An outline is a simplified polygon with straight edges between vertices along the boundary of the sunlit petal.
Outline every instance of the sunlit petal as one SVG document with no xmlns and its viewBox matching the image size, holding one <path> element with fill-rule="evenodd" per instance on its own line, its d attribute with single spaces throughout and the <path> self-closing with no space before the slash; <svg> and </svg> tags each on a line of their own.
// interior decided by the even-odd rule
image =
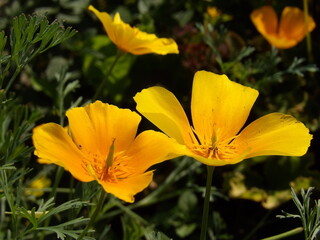
<svg viewBox="0 0 320 240">
<path fill-rule="evenodd" d="M 91 152 L 99 151 L 101 155 L 106 156 L 113 141 L 115 138 L 116 144 L 116 151 L 122 151 L 128 147 L 133 141 L 137 132 L 137 128 L 141 118 L 138 114 L 127 109 L 120 109 L 116 106 L 105 104 L 97 100 L 95 103 L 87 105 L 86 107 L 73 108 L 66 113 L 68 118 L 73 139 L 77 144 Z"/>
<path fill-rule="evenodd" d="M 134 142 L 126 154 L 131 157 L 129 162 L 128 160 L 128 165 L 134 167 L 136 171 L 144 172 L 151 166 L 157 164 L 166 160 L 174 158 L 183 155 L 185 152 L 185 146 L 177 143 L 174 139 L 170 138 L 164 134 L 156 131 L 148 130 L 150 131 L 145 131 L 138 135 Z"/>
<path fill-rule="evenodd" d="M 101 12 L 99 11 L 91 5 L 88 8 L 88 10 L 92 11 L 98 18 L 103 25 L 104 28 L 109 38 L 114 42 L 116 38 L 114 29 L 112 26 L 112 19 L 109 14 L 105 12 Z"/>
<path fill-rule="evenodd" d="M 137 104 L 137 110 L 145 117 L 154 124 L 165 133 L 171 137 L 177 140 L 178 143 L 183 143 L 190 142 L 194 141 L 193 133 L 186 115 L 181 105 L 174 95 L 169 91 L 161 87 L 152 87 L 143 90 L 137 94 L 134 98 Z"/>
<path fill-rule="evenodd" d="M 93 12 L 99 19 L 102 23 L 104 28 L 112 42 L 116 45 L 123 51 L 138 55 L 153 53 L 164 55 L 171 53 L 179 53 L 178 47 L 176 43 L 173 39 L 169 38 L 158 38 L 155 34 L 151 34 L 140 31 L 138 28 L 132 27 L 128 24 L 122 21 L 119 13 L 116 13 L 113 20 L 111 19 L 110 15 L 104 12 L 100 12 L 91 5 L 90 5 L 88 9 Z"/>
<path fill-rule="evenodd" d="M 153 171 L 149 171 L 147 172 L 132 176 L 125 179 L 120 180 L 116 182 L 109 182 L 99 181 L 99 182 L 105 190 L 105 191 L 110 193 L 117 197 L 118 198 L 130 203 L 134 202 L 134 195 L 140 192 L 148 186 L 152 180 L 153 175 Z"/>
<path fill-rule="evenodd" d="M 226 75 L 219 75 L 204 71 L 198 71 L 195 75 L 193 83 L 191 108 L 193 124 L 198 137 L 203 144 L 212 142 L 213 136 L 217 140 L 229 138 L 236 135 L 245 123 L 252 107 L 258 95 L 258 91 L 252 88 L 246 87 L 237 83 L 230 81 Z"/>
<path fill-rule="evenodd" d="M 113 105 L 106 104 L 99 101 L 95 102 L 84 107 L 96 131 L 95 135 L 99 144 L 103 147 L 107 145 L 108 151 L 111 144 L 115 139 L 115 151 L 122 151 L 128 148 L 132 143 L 136 135 L 138 126 L 141 118 L 137 113 L 132 111 L 128 109 L 121 109 Z"/>
<path fill-rule="evenodd" d="M 301 156 L 305 154 L 310 144 L 312 137 L 309 133 L 309 130 L 300 122 L 293 117 L 292 116 L 279 113 L 271 113 L 256 120 L 246 127 L 234 141 L 234 144 L 239 146 L 239 148 L 249 149 L 249 152 L 246 158 L 264 155 L 276 155 L 297 156 Z"/>
<path fill-rule="evenodd" d="M 81 181 L 86 182 L 94 180 L 87 172 L 83 162 L 84 157 L 65 130 L 61 126 L 54 123 L 47 123 L 34 128 L 32 137 L 35 148 L 34 154 L 39 157 L 39 163 L 54 164 L 61 166 L 67 170 L 76 178 Z"/>
</svg>

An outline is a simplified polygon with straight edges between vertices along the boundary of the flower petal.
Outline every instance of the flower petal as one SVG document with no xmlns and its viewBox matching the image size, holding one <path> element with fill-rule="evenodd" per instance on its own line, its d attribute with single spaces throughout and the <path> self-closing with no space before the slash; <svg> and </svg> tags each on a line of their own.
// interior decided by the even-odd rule
<svg viewBox="0 0 320 240">
<path fill-rule="evenodd" d="M 137 105 L 136 109 L 145 117 L 155 125 L 161 130 L 169 136 L 177 140 L 177 142 L 181 144 L 190 142 L 195 141 L 193 133 L 186 115 L 182 107 L 179 102 L 173 94 L 169 91 L 161 87 L 151 87 L 146 89 L 145 89 L 135 95 L 134 100 L 136 101 Z"/>
<path fill-rule="evenodd" d="M 277 15 L 274 9 L 270 6 L 264 6 L 262 7 L 257 9 L 252 12 L 250 16 L 252 21 L 256 28 L 264 37 L 267 35 L 276 35 L 278 30 L 278 20 Z"/>
<path fill-rule="evenodd" d="M 275 36 L 271 35 L 267 35 L 269 36 L 265 36 L 266 40 L 273 46 L 279 49 L 286 49 L 296 46 L 298 42 L 297 43 L 296 39 L 291 39 L 278 36 L 280 35 Z"/>
<path fill-rule="evenodd" d="M 193 83 L 191 107 L 193 125 L 199 139 L 202 144 L 211 144 L 212 138 L 219 140 L 227 139 L 236 135 L 245 123 L 252 107 L 258 95 L 258 91 L 252 88 L 243 86 L 237 83 L 230 81 L 226 75 L 219 75 L 204 71 L 198 71 L 195 75 Z"/>
<path fill-rule="evenodd" d="M 132 27 L 128 24 L 122 21 L 119 13 L 116 13 L 113 20 L 111 19 L 110 15 L 104 12 L 100 12 L 91 5 L 90 5 L 88 9 L 93 12 L 99 19 L 103 25 L 106 32 L 109 37 L 114 44 L 119 48 L 126 52 L 129 52 L 136 55 L 140 55 L 144 54 L 153 53 L 164 55 L 171 53 L 179 53 L 177 44 L 173 39 L 165 38 L 158 38 L 155 34 L 151 34 L 140 31 L 138 28 Z"/>
<path fill-rule="evenodd" d="M 246 158 L 247 158 L 248 150 L 246 149 L 242 149 L 243 151 L 236 154 L 235 153 L 232 159 L 226 159 L 208 158 L 204 157 L 200 155 L 198 155 L 187 149 L 185 152 L 185 155 L 195 159 L 196 160 L 206 165 L 211 166 L 221 166 L 238 163 Z"/>
<path fill-rule="evenodd" d="M 249 149 L 249 152 L 246 158 L 265 155 L 276 155 L 297 156 L 301 156 L 305 154 L 310 144 L 312 137 L 309 133 L 309 131 L 302 122 L 297 121 L 294 117 L 280 113 L 271 113 L 256 120 L 246 127 L 233 142 L 234 146 L 244 149 Z"/>
<path fill-rule="evenodd" d="M 149 130 L 145 131 L 138 135 L 134 142 L 126 154 L 127 156 L 131 156 L 127 162 L 128 166 L 131 166 L 134 171 L 141 173 L 147 170 L 151 166 L 169 159 L 184 155 L 186 147 L 177 143 L 174 139 L 170 138 L 164 134 L 156 131 Z"/>
<path fill-rule="evenodd" d="M 148 171 L 148 172 L 141 174 L 135 175 L 131 177 L 121 180 L 117 182 L 99 181 L 98 181 L 102 186 L 105 190 L 107 192 L 112 194 L 118 198 L 123 200 L 124 201 L 132 203 L 134 202 L 134 195 L 140 192 L 148 186 L 152 180 L 153 176 L 153 171 Z"/>
<path fill-rule="evenodd" d="M 282 38 L 290 39 L 294 39 L 297 43 L 299 42 L 306 36 L 307 32 L 312 31 L 315 27 L 315 23 L 312 17 L 308 16 L 308 20 L 307 24 L 306 24 L 304 12 L 298 8 L 296 7 L 285 7 L 282 13 L 279 28 L 279 36 Z"/>
<path fill-rule="evenodd" d="M 157 36 L 153 34 L 150 34 L 139 31 L 141 30 L 136 29 L 137 33 L 135 37 L 130 39 L 126 44 L 128 45 L 127 49 L 128 48 L 132 54 L 139 55 L 147 54 L 150 53 L 154 53 L 162 55 L 165 55 L 171 53 L 179 53 L 178 47 L 176 43 L 173 39 L 169 38 L 157 38 Z M 131 45 L 130 47 L 128 46 Z"/>
<path fill-rule="evenodd" d="M 104 28 L 108 36 L 111 40 L 113 42 L 117 45 L 116 41 L 115 30 L 112 24 L 113 24 L 112 20 L 109 14 L 105 12 L 101 12 L 99 11 L 91 5 L 88 8 L 88 10 L 92 11 L 98 18 L 103 25 Z"/>
<path fill-rule="evenodd" d="M 47 164 L 55 164 L 61 166 L 67 170 L 76 178 L 81 181 L 86 182 L 94 180 L 90 174 L 86 170 L 86 168 L 83 164 L 83 159 L 84 157 L 65 130 L 59 125 L 54 123 L 47 123 L 34 128 L 32 137 L 35 148 L 34 154 L 39 157 L 39 162 Z"/>
<path fill-rule="evenodd" d="M 136 113 L 128 109 L 121 109 L 115 106 L 96 101 L 95 103 L 89 104 L 84 107 L 74 108 L 70 110 L 66 114 L 68 118 L 72 136 L 75 142 L 88 150 L 89 152 L 94 153 L 100 152 L 101 156 L 107 156 L 111 145 L 115 138 L 115 152 L 122 151 L 128 148 L 134 140 L 141 117 Z"/>
</svg>

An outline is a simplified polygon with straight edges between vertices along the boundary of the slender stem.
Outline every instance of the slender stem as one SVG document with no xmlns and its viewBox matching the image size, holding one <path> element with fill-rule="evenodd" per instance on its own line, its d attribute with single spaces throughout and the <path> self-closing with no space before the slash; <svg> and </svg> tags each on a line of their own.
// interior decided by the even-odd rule
<svg viewBox="0 0 320 240">
<path fill-rule="evenodd" d="M 305 21 L 307 32 L 306 36 L 307 50 L 308 58 L 309 62 L 313 62 L 312 47 L 311 39 L 311 35 L 309 31 L 308 20 L 309 15 L 308 6 L 308 0 L 303 0 L 303 4 L 304 10 Z"/>
<path fill-rule="evenodd" d="M 64 87 L 65 77 L 66 73 L 66 69 L 64 68 L 62 68 L 60 74 L 60 80 L 58 84 L 58 105 L 60 121 L 60 125 L 63 126 L 64 124 L 64 93 L 63 95 Z"/>
<path fill-rule="evenodd" d="M 15 79 L 16 79 L 20 72 L 22 68 L 18 67 L 17 67 L 14 73 L 8 83 L 5 89 L 5 93 L 7 93 L 9 90 Z"/>
<path fill-rule="evenodd" d="M 60 181 L 64 172 L 64 169 L 62 167 L 58 166 L 57 166 L 58 168 L 56 172 L 54 184 L 53 183 L 52 189 L 49 195 L 49 199 L 51 198 L 55 198 Z M 51 218 L 52 217 L 50 217 L 45 220 L 44 226 L 48 226 L 50 222 Z M 40 237 L 40 240 L 43 240 L 45 236 L 45 232 L 44 231 Z"/>
<path fill-rule="evenodd" d="M 207 166 L 207 178 L 205 195 L 204 206 L 203 212 L 202 221 L 201 231 L 200 240 L 205 240 L 206 238 L 207 232 L 208 218 L 209 208 L 210 196 L 212 181 L 213 176 L 214 166 Z"/>
<path fill-rule="evenodd" d="M 95 221 L 101 210 L 105 199 L 106 193 L 102 188 L 101 191 L 99 199 L 97 204 L 95 210 L 92 215 L 89 222 L 86 227 L 81 234 L 77 239 L 77 240 L 81 240 L 87 233 Z"/>
<path fill-rule="evenodd" d="M 101 93 L 104 87 L 108 80 L 110 75 L 116 64 L 120 58 L 120 57 L 125 53 L 120 50 L 118 50 L 114 60 L 109 69 L 107 73 L 105 78 L 102 81 L 97 89 L 97 90 L 94 96 L 93 97 L 92 101 L 93 101 L 97 100 Z"/>
<path fill-rule="evenodd" d="M 49 198 L 55 197 L 56 195 L 57 189 L 61 179 L 64 172 L 64 168 L 63 168 L 59 166 L 56 168 L 58 168 L 56 174 L 54 183 L 52 187 L 52 190 L 49 196 Z"/>
<path fill-rule="evenodd" d="M 303 228 L 302 227 L 298 227 L 294 229 L 280 234 L 270 237 L 261 239 L 262 240 L 276 240 L 288 237 L 302 232 L 303 230 Z"/>
</svg>

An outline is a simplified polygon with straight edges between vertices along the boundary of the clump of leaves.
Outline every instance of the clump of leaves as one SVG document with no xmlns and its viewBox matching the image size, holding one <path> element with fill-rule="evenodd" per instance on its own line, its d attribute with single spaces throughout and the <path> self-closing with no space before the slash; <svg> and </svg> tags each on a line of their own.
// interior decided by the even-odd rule
<svg viewBox="0 0 320 240">
<path fill-rule="evenodd" d="M 6 85 L 5 90 L 7 92 L 22 69 L 33 59 L 40 54 L 55 46 L 72 37 L 77 32 L 69 27 L 65 29 L 57 20 L 49 24 L 47 17 L 40 15 L 26 16 L 22 14 L 13 19 L 10 37 L 10 54 L 3 55 L 7 39 L 3 31 L 0 34 L 0 88 L 2 88 L 4 84 Z M 15 68 L 14 73 L 9 75 L 11 76 L 8 82 L 5 82 L 5 78 L 8 74 L 10 68 Z"/>
<path fill-rule="evenodd" d="M 314 240 L 319 239 L 320 235 L 320 200 L 313 200 L 313 194 L 316 188 L 310 187 L 306 192 L 303 188 L 301 191 L 301 201 L 292 187 L 291 191 L 292 199 L 298 210 L 300 214 L 294 214 L 288 213 L 283 211 L 284 215 L 280 215 L 276 217 L 283 218 L 300 218 L 304 232 L 305 240 Z"/>
</svg>

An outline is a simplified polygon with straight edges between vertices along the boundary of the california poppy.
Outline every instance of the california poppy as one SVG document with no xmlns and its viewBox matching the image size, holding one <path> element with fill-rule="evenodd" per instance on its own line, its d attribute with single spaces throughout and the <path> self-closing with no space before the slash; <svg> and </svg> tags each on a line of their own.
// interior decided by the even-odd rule
<svg viewBox="0 0 320 240">
<path fill-rule="evenodd" d="M 73 108 L 66 113 L 69 123 L 69 131 L 55 123 L 47 123 L 34 128 L 32 137 L 35 148 L 34 154 L 39 157 L 38 162 L 46 164 L 56 164 L 66 169 L 77 179 L 84 182 L 96 180 L 106 191 L 125 201 L 130 202 L 134 201 L 134 195 L 147 187 L 151 181 L 153 176 L 153 170 L 147 171 L 151 166 L 176 156 L 169 153 L 176 146 L 172 140 L 162 133 L 150 130 L 142 132 L 136 137 L 137 128 L 141 118 L 138 114 L 128 109 L 121 109 L 115 106 L 96 101 L 97 102 L 81 107 Z"/>
<path fill-rule="evenodd" d="M 191 113 L 193 126 L 191 126 L 183 109 L 176 97 L 169 91 L 161 87 L 150 87 L 136 94 L 134 98 L 137 104 L 137 110 L 166 134 L 177 141 L 177 145 L 185 146 L 183 155 L 189 156 L 209 166 L 220 166 L 228 164 L 234 164 L 248 158 L 264 155 L 277 155 L 300 156 L 305 154 L 310 144 L 312 137 L 306 127 L 292 116 L 280 113 L 272 113 L 259 118 L 241 130 L 246 122 L 251 109 L 258 95 L 258 91 L 229 80 L 226 75 L 219 75 L 204 71 L 198 71 L 194 77 L 191 104 Z"/>
<path fill-rule="evenodd" d="M 120 49 L 125 52 L 131 53 L 135 55 L 141 55 L 145 54 L 154 53 L 164 55 L 171 53 L 179 53 L 177 44 L 173 39 L 169 38 L 158 38 L 155 34 L 151 34 L 140 31 L 137 27 L 132 27 L 122 21 L 119 13 L 116 13 L 113 19 L 111 17 L 108 13 L 99 11 L 90 5 L 88 9 L 93 12 L 99 19 L 103 25 L 106 32 L 111 41 Z"/>
<path fill-rule="evenodd" d="M 306 35 L 307 33 L 312 31 L 316 26 L 314 21 L 312 17 L 308 16 L 306 21 L 305 16 L 303 11 L 296 7 L 285 7 L 282 12 L 281 17 L 279 22 L 276 12 L 271 6 L 264 6 L 260 8 L 253 11 L 250 16 L 252 21 L 256 28 L 269 43 L 277 48 L 281 49 L 285 49 L 293 47 L 299 43 Z"/>
</svg>

